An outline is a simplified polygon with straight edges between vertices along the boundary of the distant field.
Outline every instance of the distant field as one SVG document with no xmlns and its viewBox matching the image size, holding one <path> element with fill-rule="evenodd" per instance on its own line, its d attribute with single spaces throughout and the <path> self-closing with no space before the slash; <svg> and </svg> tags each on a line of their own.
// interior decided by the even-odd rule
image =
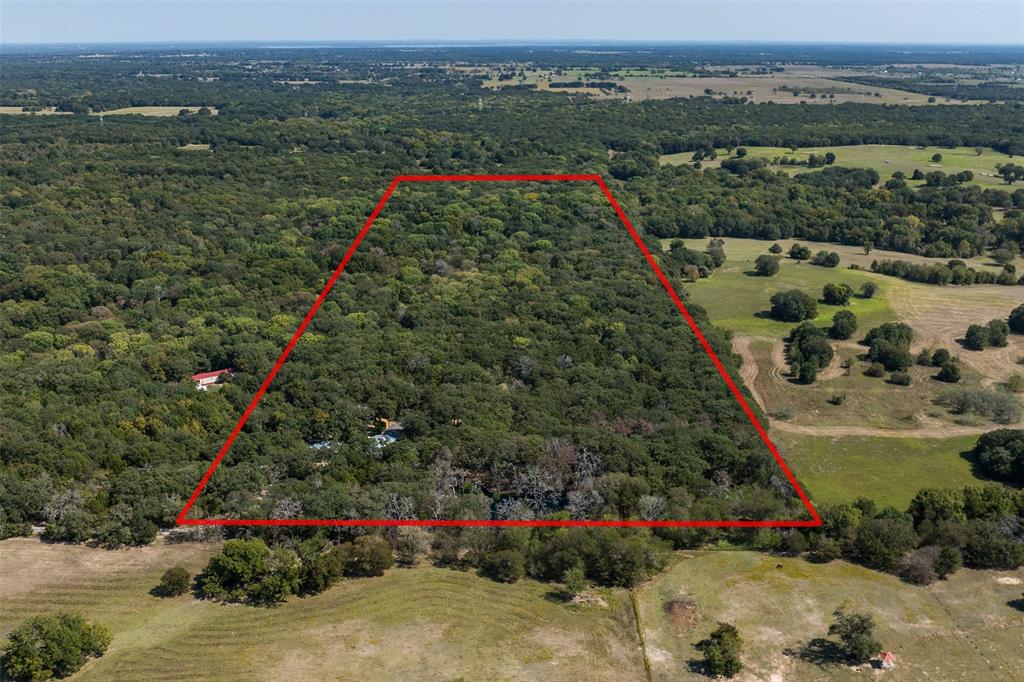
<svg viewBox="0 0 1024 682">
<path fill-rule="evenodd" d="M 974 174 L 973 184 L 1011 188 L 995 175 L 995 165 L 1013 161 L 1008 155 L 989 149 L 984 149 L 980 155 L 971 147 L 944 148 L 936 147 L 919 148 L 910 146 L 871 144 L 798 149 L 795 153 L 788 148 L 747 146 L 748 158 L 762 158 L 769 161 L 777 157 L 806 158 L 811 154 L 823 154 L 830 151 L 836 154 L 835 166 L 855 168 L 874 168 L 883 180 L 889 179 L 895 171 L 901 171 L 907 176 L 909 185 L 923 185 L 924 181 L 909 181 L 913 171 L 918 169 L 925 173 L 935 170 L 940 170 L 948 174 L 969 170 Z M 692 162 L 692 151 L 674 154 L 664 155 L 660 159 L 661 164 L 688 164 Z M 703 168 L 719 167 L 723 159 L 730 158 L 725 149 L 720 149 L 718 158 L 713 161 L 701 161 Z M 799 166 L 771 166 L 792 174 L 821 170 Z M 942 161 L 937 163 L 930 160 L 936 152 L 942 155 Z"/>
<path fill-rule="evenodd" d="M 926 95 L 889 88 L 862 85 L 833 80 L 814 75 L 782 73 L 774 76 L 699 77 L 623 78 L 618 82 L 631 90 L 631 99 L 638 100 L 706 96 L 705 90 L 710 88 L 715 96 L 745 97 L 752 98 L 754 102 L 773 102 L 785 104 L 803 103 L 828 105 L 834 103 L 856 102 L 878 104 L 898 104 L 919 105 L 929 103 Z M 835 93 L 835 98 L 822 97 L 822 93 Z M 792 88 L 803 91 L 797 97 L 792 94 Z M 816 93 L 815 99 L 809 96 L 810 91 Z M 782 86 L 787 86 L 790 90 L 781 90 Z M 882 96 L 875 97 L 876 92 Z"/>
<path fill-rule="evenodd" d="M 104 551 L 78 545 L 44 544 L 33 538 L 0 541 L 0 637 L 26 617 L 58 608 L 77 610 L 111 627 L 114 641 L 105 656 L 88 664 L 75 680 L 302 680 L 325 679 L 366 680 L 426 679 L 435 680 L 643 680 L 644 670 L 629 599 L 624 591 L 607 591 L 610 606 L 574 607 L 548 595 L 555 586 L 528 581 L 506 586 L 470 573 L 429 567 L 391 570 L 382 578 L 347 581 L 317 596 L 291 600 L 276 608 L 224 606 L 186 596 L 165 600 L 148 594 L 166 568 L 181 563 L 195 573 L 218 548 L 214 545 L 157 545 L 140 549 Z"/>
<path fill-rule="evenodd" d="M 190 143 L 178 147 L 179 150 L 186 151 L 211 151 L 211 144 Z"/>
<path fill-rule="evenodd" d="M 1024 659 L 1019 652 L 1024 637 L 1024 612 L 1009 604 L 1020 597 L 1024 568 L 1013 572 L 959 571 L 948 580 L 926 587 L 910 586 L 891 576 L 840 561 L 820 565 L 797 559 L 734 551 L 697 552 L 638 589 L 640 610 L 654 681 L 709 679 L 689 670 L 690 662 L 701 658 L 693 646 L 723 620 L 735 624 L 744 640 L 744 671 L 735 678 L 738 682 L 790 682 L 883 679 L 889 682 L 929 680 L 979 680 L 1007 682 L 1024 678 Z M 877 636 L 883 647 L 896 653 L 897 669 L 883 673 L 866 667 L 859 670 L 837 663 L 814 664 L 797 655 L 812 639 L 825 637 L 834 610 L 841 606 L 872 614 L 878 623 Z M 665 604 L 679 602 L 671 614 Z"/>
<path fill-rule="evenodd" d="M 0 115 L 4 114 L 15 115 L 70 115 L 70 112 L 56 111 L 52 108 L 46 108 L 39 111 L 26 111 L 20 106 L 0 106 Z"/>
<path fill-rule="evenodd" d="M 201 107 L 193 106 L 141 106 L 139 107 L 128 107 L 100 112 L 92 112 L 96 115 L 100 114 L 105 115 L 137 115 L 159 117 L 168 117 L 177 116 L 182 109 L 186 109 L 194 113 L 198 111 Z M 212 116 L 218 113 L 217 108 L 209 107 Z"/>
<path fill-rule="evenodd" d="M 862 375 L 866 364 L 857 358 L 866 350 L 856 342 L 872 327 L 888 321 L 904 321 L 916 331 L 912 350 L 944 347 L 961 359 L 965 385 L 1004 383 L 1012 374 L 1024 372 L 1017 360 L 1024 355 L 1024 337 L 1012 334 L 1006 347 L 969 352 L 958 343 L 969 325 L 1007 316 L 1012 309 L 1024 303 L 1024 287 L 988 285 L 945 287 L 919 284 L 869 272 L 845 268 L 852 262 L 866 267 L 872 258 L 899 258 L 920 261 L 929 259 L 895 252 L 874 251 L 869 255 L 854 247 L 804 242 L 813 250 L 837 251 L 842 259 L 838 268 L 830 269 L 782 258 L 778 275 L 767 278 L 748 275 L 757 256 L 766 253 L 772 241 L 725 238 L 726 264 L 708 278 L 683 286 L 692 300 L 706 309 L 714 325 L 735 332 L 734 349 L 744 357 L 741 377 L 767 412 L 783 422 L 774 422 L 776 432 L 791 428 L 809 435 L 858 436 L 879 435 L 879 431 L 925 431 L 930 435 L 956 429 L 961 436 L 997 427 L 989 421 L 972 416 L 954 417 L 932 402 L 947 385 L 932 379 L 934 368 L 911 367 L 912 386 L 896 386 Z M 879 292 L 872 300 L 854 296 L 845 308 L 857 314 L 859 330 L 852 340 L 834 344 L 837 356 L 811 387 L 790 383 L 782 341 L 796 325 L 777 321 L 768 316 L 773 293 L 796 288 L 818 299 L 826 282 L 843 282 L 857 291 L 866 280 L 878 284 Z M 816 324 L 827 327 L 838 308 L 819 303 Z M 683 240 L 690 249 L 705 250 L 707 239 Z M 972 259 L 975 267 L 992 268 L 987 258 Z M 835 395 L 845 396 L 839 407 L 828 401 Z M 846 360 L 853 362 L 849 373 L 841 367 Z M 781 240 L 780 244 L 787 251 L 793 240 Z"/>
<path fill-rule="evenodd" d="M 950 438 L 891 438 L 806 436 L 774 430 L 772 436 L 794 473 L 816 503 L 838 503 L 851 502 L 860 496 L 870 498 L 880 506 L 891 505 L 903 510 L 920 489 L 928 487 L 960 488 L 967 485 L 980 485 L 980 481 L 973 476 L 970 463 L 960 455 L 971 449 L 977 440 L 977 436 L 961 436 Z"/>
</svg>

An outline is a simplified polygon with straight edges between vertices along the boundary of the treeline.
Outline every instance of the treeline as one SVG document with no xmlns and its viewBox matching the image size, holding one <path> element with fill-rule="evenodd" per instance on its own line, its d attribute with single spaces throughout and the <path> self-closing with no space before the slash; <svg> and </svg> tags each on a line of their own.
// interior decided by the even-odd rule
<svg viewBox="0 0 1024 682">
<path fill-rule="evenodd" d="M 967 101 L 974 100 L 985 100 L 990 102 L 1005 101 L 1024 101 L 1024 91 L 1019 87 L 1012 84 L 987 81 L 976 83 L 964 83 L 953 81 L 937 81 L 935 76 L 927 76 L 920 78 L 889 78 L 881 76 L 858 75 L 856 76 L 840 76 L 837 80 L 880 87 L 892 88 L 929 95 L 939 98 Z"/>
<path fill-rule="evenodd" d="M 1024 277 L 1018 277 L 1012 264 L 1005 265 L 999 273 L 979 270 L 969 267 L 962 260 L 954 259 L 942 264 L 913 263 L 902 260 L 887 260 L 873 260 L 869 268 L 874 272 L 912 281 L 938 285 L 949 285 L 994 284 L 1005 285 L 1024 284 Z"/>
</svg>

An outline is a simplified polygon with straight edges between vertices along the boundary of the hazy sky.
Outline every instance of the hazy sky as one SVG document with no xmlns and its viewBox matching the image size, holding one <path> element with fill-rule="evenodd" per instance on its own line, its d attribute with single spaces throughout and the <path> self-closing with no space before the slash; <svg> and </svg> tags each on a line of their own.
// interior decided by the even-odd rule
<svg viewBox="0 0 1024 682">
<path fill-rule="evenodd" d="M 1024 0 L 638 0 L 555 0 L 546 2 L 497 0 L 456 1 L 340 0 L 0 0 L 0 42 L 147 42 L 265 40 L 297 41 L 340 40 L 620 40 L 737 41 L 996 43 L 1024 44 Z"/>
</svg>

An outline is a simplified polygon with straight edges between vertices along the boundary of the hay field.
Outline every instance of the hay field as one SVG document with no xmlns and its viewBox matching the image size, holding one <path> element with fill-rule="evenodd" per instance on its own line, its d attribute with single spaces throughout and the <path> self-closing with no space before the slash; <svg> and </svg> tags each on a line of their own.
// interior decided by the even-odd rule
<svg viewBox="0 0 1024 682">
<path fill-rule="evenodd" d="M 527 581 L 508 586 L 469 573 L 430 567 L 391 570 L 381 578 L 346 581 L 314 597 L 294 598 L 275 608 L 220 605 L 183 596 L 165 600 L 148 594 L 165 569 L 179 562 L 196 573 L 217 549 L 216 545 L 177 544 L 113 551 L 20 538 L 0 542 L 0 636 L 26 617 L 60 608 L 76 610 L 111 627 L 115 638 L 103 658 L 89 662 L 75 680 L 299 680 L 322 679 L 371 680 L 421 679 L 438 680 L 635 680 L 645 675 L 628 595 L 622 591 L 605 591 L 608 606 L 571 606 L 550 594 L 556 586 Z"/>
</svg>

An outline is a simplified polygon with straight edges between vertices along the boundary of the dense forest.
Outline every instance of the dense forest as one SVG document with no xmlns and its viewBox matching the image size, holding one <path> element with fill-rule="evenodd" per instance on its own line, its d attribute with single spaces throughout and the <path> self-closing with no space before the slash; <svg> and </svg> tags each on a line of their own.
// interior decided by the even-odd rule
<svg viewBox="0 0 1024 682">
<path fill-rule="evenodd" d="M 870 170 L 829 167 L 793 177 L 763 168 L 659 167 L 659 154 L 732 145 L 821 146 L 872 142 L 984 146 L 1024 153 L 1020 105 L 909 107 L 848 104 L 824 107 L 688 99 L 626 104 L 523 89 L 483 91 L 478 73 L 445 71 L 443 50 L 419 69 L 403 69 L 371 50 L 325 62 L 321 52 L 253 49 L 167 59 L 144 51 L 111 59 L 81 59 L 74 55 L 4 54 L 0 105 L 59 108 L 70 115 L 3 116 L 0 144 L 0 535 L 22 534 L 41 524 L 48 539 L 117 545 L 147 543 L 175 516 L 393 175 L 404 173 L 513 172 L 600 173 L 653 247 L 663 237 L 746 236 L 866 245 L 950 259 L 1024 247 L 1024 191 L 959 184 L 915 189 Z M 365 518 L 802 518 L 804 509 L 602 196 L 592 186 L 517 185 L 400 187 L 199 500 L 194 516 Z M 556 579 L 577 560 L 547 565 L 562 537 L 608 583 L 630 583 L 600 561 L 610 545 L 649 570 L 670 541 L 681 547 L 716 537 L 702 531 L 604 535 L 583 531 L 560 535 L 515 536 L 488 547 L 519 552 L 535 576 Z M 858 556 L 855 522 L 815 534 L 742 534 L 741 538 L 774 549 L 787 542 Z M 899 525 L 901 547 L 932 541 L 905 513 L 859 504 L 856 523 Z M 712 269 L 717 255 L 681 251 L 660 260 L 677 289 L 692 277 L 687 268 Z M 127 105 L 205 106 L 211 111 L 160 118 L 86 114 Z M 726 340 L 695 307 L 696 317 L 730 370 L 736 368 Z M 982 509 L 954 519 L 989 537 L 997 521 Z M 231 368 L 235 372 L 209 391 L 195 390 L 193 373 Z M 473 536 L 439 533 L 440 552 L 456 558 Z M 1019 516 L 1020 499 L 1007 495 L 998 509 Z M 324 80 L 313 87 L 282 82 L 304 78 Z M 1011 565 L 1018 543 L 1000 555 Z"/>
</svg>

